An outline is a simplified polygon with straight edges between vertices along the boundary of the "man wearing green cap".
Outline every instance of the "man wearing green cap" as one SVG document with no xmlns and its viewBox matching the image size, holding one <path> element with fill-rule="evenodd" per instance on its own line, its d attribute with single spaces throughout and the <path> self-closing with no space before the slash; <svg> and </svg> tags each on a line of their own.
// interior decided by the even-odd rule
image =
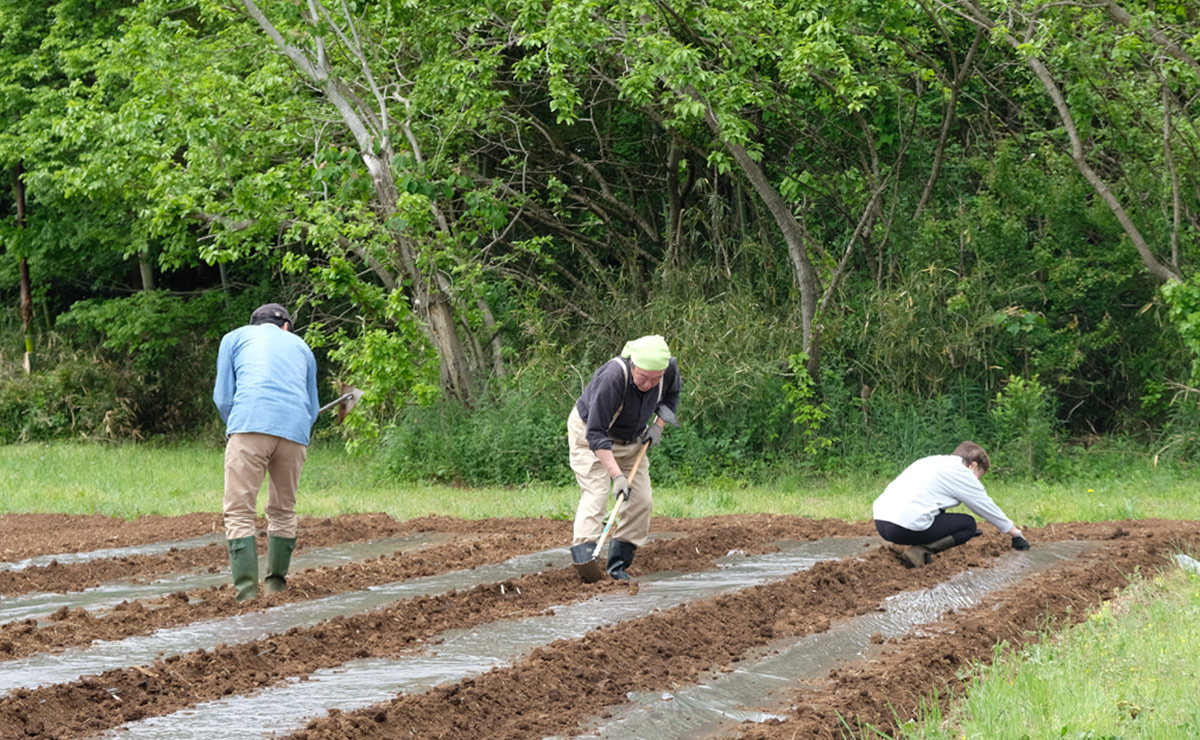
<svg viewBox="0 0 1200 740">
<path fill-rule="evenodd" d="M 642 461 L 631 481 L 626 476 L 644 442 L 654 447 L 661 439 L 665 415 L 673 420 L 680 393 L 681 381 L 677 365 L 662 335 L 649 335 L 626 343 L 622 353 L 597 369 L 567 418 L 570 464 L 582 491 L 575 520 L 572 554 L 576 562 L 590 561 L 603 529 L 603 521 L 611 485 L 613 495 L 627 497 L 612 535 L 607 568 L 609 575 L 618 580 L 632 580 L 627 572 L 636 551 L 648 538 L 652 501 L 648 454 Z"/>
</svg>

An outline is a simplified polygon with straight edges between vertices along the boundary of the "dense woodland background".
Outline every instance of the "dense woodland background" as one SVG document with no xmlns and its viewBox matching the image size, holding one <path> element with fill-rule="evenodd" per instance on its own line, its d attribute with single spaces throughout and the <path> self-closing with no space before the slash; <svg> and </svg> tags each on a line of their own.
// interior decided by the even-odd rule
<svg viewBox="0 0 1200 740">
<path fill-rule="evenodd" d="M 0 0 L 0 298 L 0 440 L 221 438 L 210 397 L 217 340 L 266 300 L 289 304 L 326 377 L 321 392 L 332 399 L 345 382 L 368 392 L 343 428 L 320 422 L 319 433 L 384 458 L 394 476 L 467 482 L 566 481 L 565 415 L 594 368 L 636 335 L 664 333 L 684 371 L 683 429 L 670 432 L 656 460 L 656 478 L 688 482 L 795 470 L 888 469 L 972 437 L 990 449 L 1001 474 L 1064 476 L 1090 445 L 1157 462 L 1186 462 L 1197 446 L 1200 339 L 1200 8 L 1190 2 L 953 0 L 393 0 L 373 3 L 344 0 Z"/>
</svg>

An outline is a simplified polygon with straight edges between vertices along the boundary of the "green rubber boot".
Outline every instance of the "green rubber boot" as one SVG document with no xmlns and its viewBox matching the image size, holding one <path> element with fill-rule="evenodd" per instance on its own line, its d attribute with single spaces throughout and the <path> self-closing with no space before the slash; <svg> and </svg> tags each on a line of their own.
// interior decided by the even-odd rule
<svg viewBox="0 0 1200 740">
<path fill-rule="evenodd" d="M 901 553 L 901 559 L 905 566 L 909 568 L 919 568 L 932 562 L 932 552 L 926 545 L 912 545 Z"/>
<path fill-rule="evenodd" d="M 233 539 L 227 540 L 233 581 L 237 594 L 237 600 L 242 601 L 256 598 L 258 585 L 258 563 L 254 536 Z"/>
<path fill-rule="evenodd" d="M 268 539 L 267 568 L 267 574 L 264 580 L 264 591 L 268 594 L 280 593 L 286 589 L 286 576 L 289 569 L 291 556 L 296 544 L 296 537 L 287 538 L 270 535 Z"/>
<path fill-rule="evenodd" d="M 956 544 L 953 536 L 946 536 L 934 542 L 923 545 L 914 545 L 906 549 L 901 555 L 902 562 L 909 568 L 918 568 L 931 563 L 933 559 L 933 555 L 954 547 Z"/>
<path fill-rule="evenodd" d="M 957 545 L 953 536 L 947 536 L 924 546 L 932 553 L 940 553 Z"/>
</svg>

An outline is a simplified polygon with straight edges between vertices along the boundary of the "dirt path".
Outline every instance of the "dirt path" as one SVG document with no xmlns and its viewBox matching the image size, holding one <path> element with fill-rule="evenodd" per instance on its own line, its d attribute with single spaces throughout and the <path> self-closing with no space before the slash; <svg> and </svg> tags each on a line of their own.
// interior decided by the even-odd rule
<svg viewBox="0 0 1200 740">
<path fill-rule="evenodd" d="M 571 734 L 607 706 L 619 707 L 629 691 L 667 691 L 693 683 L 707 671 L 729 669 L 749 651 L 782 637 L 820 633 L 839 620 L 877 610 L 884 599 L 906 590 L 931 587 L 966 569 L 985 568 L 1009 552 L 1006 539 L 993 534 L 941 555 L 932 566 L 913 572 L 902 567 L 892 547 L 883 545 L 856 557 L 822 563 L 778 581 L 663 610 L 539 648 L 512 666 L 365 709 L 314 719 L 298 738 L 459 737 L 535 738 Z M 403 601 L 250 642 L 222 645 L 41 688 L 15 690 L 0 698 L 0 738 L 85 737 L 141 719 L 167 714 L 203 701 L 260 690 L 359 658 L 392 658 L 425 649 L 445 631 L 541 614 L 549 608 L 628 588 L 615 582 L 582 585 L 570 567 L 555 567 L 517 578 Z M 890 728 L 890 703 L 909 716 L 924 695 L 956 686 L 956 671 L 973 660 L 988 660 L 998 639 L 1018 645 L 1048 612 L 1065 624 L 1080 618 L 1127 581 L 1125 573 L 1159 567 L 1181 542 L 1200 544 L 1196 522 L 1133 521 L 1095 524 L 1058 524 L 1029 532 L 1033 543 L 1072 539 L 1100 540 L 1101 548 L 939 621 L 934 636 L 891 641 L 879 659 L 844 665 L 828 675 L 826 685 L 797 694 L 788 720 L 741 728 L 748 738 L 837 737 L 840 714 Z M 125 604 L 103 615 L 67 609 L 41 624 L 31 620 L 0 626 L 0 660 L 10 660 L 163 629 L 490 563 L 568 543 L 571 523 L 551 520 L 454 520 L 436 516 L 399 523 L 379 514 L 303 522 L 313 532 L 382 538 L 429 530 L 461 535 L 453 541 L 412 552 L 294 574 L 285 594 L 238 605 L 228 585 Z M 703 571 L 732 550 L 754 553 L 773 552 L 777 541 L 872 535 L 869 523 L 758 515 L 695 520 L 655 519 L 655 531 L 676 533 L 640 548 L 632 572 Z M 65 552 L 54 537 L 45 537 L 40 547 L 22 529 L 49 531 L 35 516 L 0 517 L 0 527 L 14 528 L 24 556 Z M 203 534 L 203 514 L 145 523 L 178 539 Z M 110 548 L 99 525 L 88 518 L 93 543 Z M 145 531 L 113 524 L 126 537 L 147 536 Z M 108 573 L 112 563 L 95 562 L 98 573 Z"/>
</svg>

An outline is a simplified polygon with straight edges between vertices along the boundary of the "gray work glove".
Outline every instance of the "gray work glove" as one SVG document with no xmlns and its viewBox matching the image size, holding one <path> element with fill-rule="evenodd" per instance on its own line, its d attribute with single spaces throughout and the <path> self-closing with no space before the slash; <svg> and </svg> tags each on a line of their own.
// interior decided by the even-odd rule
<svg viewBox="0 0 1200 740">
<path fill-rule="evenodd" d="M 656 423 L 651 423 L 639 438 L 639 442 L 643 444 L 649 441 L 649 447 L 653 447 L 660 443 L 664 429 Z"/>
<path fill-rule="evenodd" d="M 1022 536 L 1012 537 L 1012 548 L 1016 550 L 1027 550 L 1031 549 L 1030 543 Z"/>
<path fill-rule="evenodd" d="M 619 498 L 623 496 L 627 501 L 630 494 L 630 485 L 625 475 L 621 474 L 612 479 L 613 495 Z"/>
</svg>

